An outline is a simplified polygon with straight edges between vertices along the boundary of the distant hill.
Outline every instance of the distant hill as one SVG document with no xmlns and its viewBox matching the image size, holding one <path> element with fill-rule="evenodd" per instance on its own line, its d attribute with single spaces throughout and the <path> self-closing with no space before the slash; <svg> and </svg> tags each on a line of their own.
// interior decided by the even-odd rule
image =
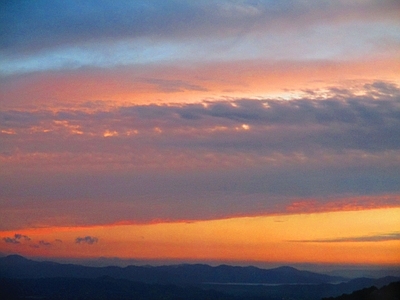
<svg viewBox="0 0 400 300">
<path fill-rule="evenodd" d="M 400 300 L 400 281 L 397 282 L 393 282 L 388 285 L 384 286 L 379 289 L 374 286 L 355 291 L 350 294 L 345 294 L 335 298 L 331 297 L 327 298 L 323 298 L 323 300 Z"/>
<path fill-rule="evenodd" d="M 392 268 L 385 267 L 387 268 L 383 267 L 380 269 L 370 269 L 366 268 L 362 269 L 339 269 L 324 273 L 333 276 L 342 276 L 352 278 L 368 277 L 369 278 L 381 278 L 387 276 L 393 276 L 400 277 L 400 268 L 398 267 L 390 267 Z"/>
<path fill-rule="evenodd" d="M 214 267 L 208 265 L 198 264 L 191 265 L 187 264 L 181 265 L 151 267 L 147 266 L 109 267 L 91 267 L 69 264 L 62 264 L 51 262 L 39 262 L 27 259 L 21 256 L 15 255 L 0 258 L 0 277 L 11 278 L 45 278 L 64 277 L 87 278 L 97 278 L 101 276 L 109 276 L 118 279 L 127 279 L 140 282 L 151 283 L 250 283 L 277 284 L 316 284 L 342 281 L 346 279 L 341 277 L 315 273 L 307 271 L 301 271 L 291 267 L 282 267 L 271 269 L 262 269 L 254 267 L 243 267 L 223 265 Z"/>
</svg>

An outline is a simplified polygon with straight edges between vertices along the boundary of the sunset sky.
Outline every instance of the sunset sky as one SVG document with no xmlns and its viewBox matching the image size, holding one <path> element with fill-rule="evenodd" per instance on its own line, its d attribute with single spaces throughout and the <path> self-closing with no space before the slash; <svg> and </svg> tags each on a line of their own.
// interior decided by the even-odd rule
<svg viewBox="0 0 400 300">
<path fill-rule="evenodd" d="M 64 1 L 52 0 L 24 1 L 2 1 L 0 7 L 0 253 L 49 258 L 79 258 L 116 257 L 127 259 L 193 262 L 304 263 L 377 265 L 400 265 L 400 2 L 396 0 L 280 0 L 228 0 Z"/>
</svg>

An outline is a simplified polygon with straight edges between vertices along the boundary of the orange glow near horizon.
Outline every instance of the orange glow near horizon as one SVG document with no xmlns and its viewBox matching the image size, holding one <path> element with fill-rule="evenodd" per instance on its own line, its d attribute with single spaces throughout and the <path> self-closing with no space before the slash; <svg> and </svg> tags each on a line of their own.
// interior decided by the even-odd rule
<svg viewBox="0 0 400 300">
<path fill-rule="evenodd" d="M 28 256 L 91 258 L 98 257 L 112 257 L 146 259 L 215 260 L 275 262 L 374 264 L 392 265 L 400 264 L 400 238 L 400 208 L 355 211 L 252 217 L 243 217 L 187 223 L 167 223 L 81 227 L 34 228 L 15 231 L 1 232 L 2 239 L 14 236 L 16 233 L 30 237 L 30 241 L 22 241 L 18 244 L 1 243 L 1 253 L 17 253 Z M 91 244 L 74 242 L 76 238 L 86 236 L 98 237 L 98 242 Z M 377 241 L 381 236 L 388 237 Z"/>
</svg>

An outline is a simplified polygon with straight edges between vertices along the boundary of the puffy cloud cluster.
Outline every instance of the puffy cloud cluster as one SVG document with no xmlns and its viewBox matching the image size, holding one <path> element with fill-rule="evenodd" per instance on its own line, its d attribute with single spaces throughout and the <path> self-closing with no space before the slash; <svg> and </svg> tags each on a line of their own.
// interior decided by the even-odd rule
<svg viewBox="0 0 400 300">
<path fill-rule="evenodd" d="M 86 244 L 84 243 L 91 245 L 92 245 L 98 242 L 98 238 L 96 237 L 88 236 L 84 236 L 86 237 L 78 237 L 75 239 L 75 243 L 80 244 Z"/>
<path fill-rule="evenodd" d="M 24 241 L 29 241 L 31 240 L 28 236 L 20 234 L 15 234 L 14 237 L 7 237 L 3 238 L 3 241 L 7 243 L 14 244 L 19 244 Z"/>
<path fill-rule="evenodd" d="M 19 247 L 23 247 L 36 248 L 36 249 L 41 248 L 49 249 L 53 244 L 52 243 L 45 240 L 40 240 L 36 242 L 29 237 L 29 236 L 18 233 L 17 233 L 12 237 L 5 237 L 2 239 L 5 243 L 9 244 L 18 245 Z M 54 240 L 57 244 L 62 243 L 62 240 L 58 239 Z"/>
</svg>

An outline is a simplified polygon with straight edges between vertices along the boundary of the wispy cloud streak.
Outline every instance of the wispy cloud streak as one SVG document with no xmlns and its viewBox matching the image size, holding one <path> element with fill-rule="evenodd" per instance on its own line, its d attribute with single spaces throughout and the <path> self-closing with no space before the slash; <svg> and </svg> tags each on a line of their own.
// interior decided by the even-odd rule
<svg viewBox="0 0 400 300">
<path fill-rule="evenodd" d="M 351 237 L 345 237 L 330 239 L 326 239 L 304 240 L 293 240 L 290 242 L 312 243 L 335 243 L 356 242 L 379 242 L 392 241 L 396 241 L 400 240 L 400 233 L 398 232 L 392 232 L 394 233 L 381 234 L 365 236 Z"/>
</svg>

